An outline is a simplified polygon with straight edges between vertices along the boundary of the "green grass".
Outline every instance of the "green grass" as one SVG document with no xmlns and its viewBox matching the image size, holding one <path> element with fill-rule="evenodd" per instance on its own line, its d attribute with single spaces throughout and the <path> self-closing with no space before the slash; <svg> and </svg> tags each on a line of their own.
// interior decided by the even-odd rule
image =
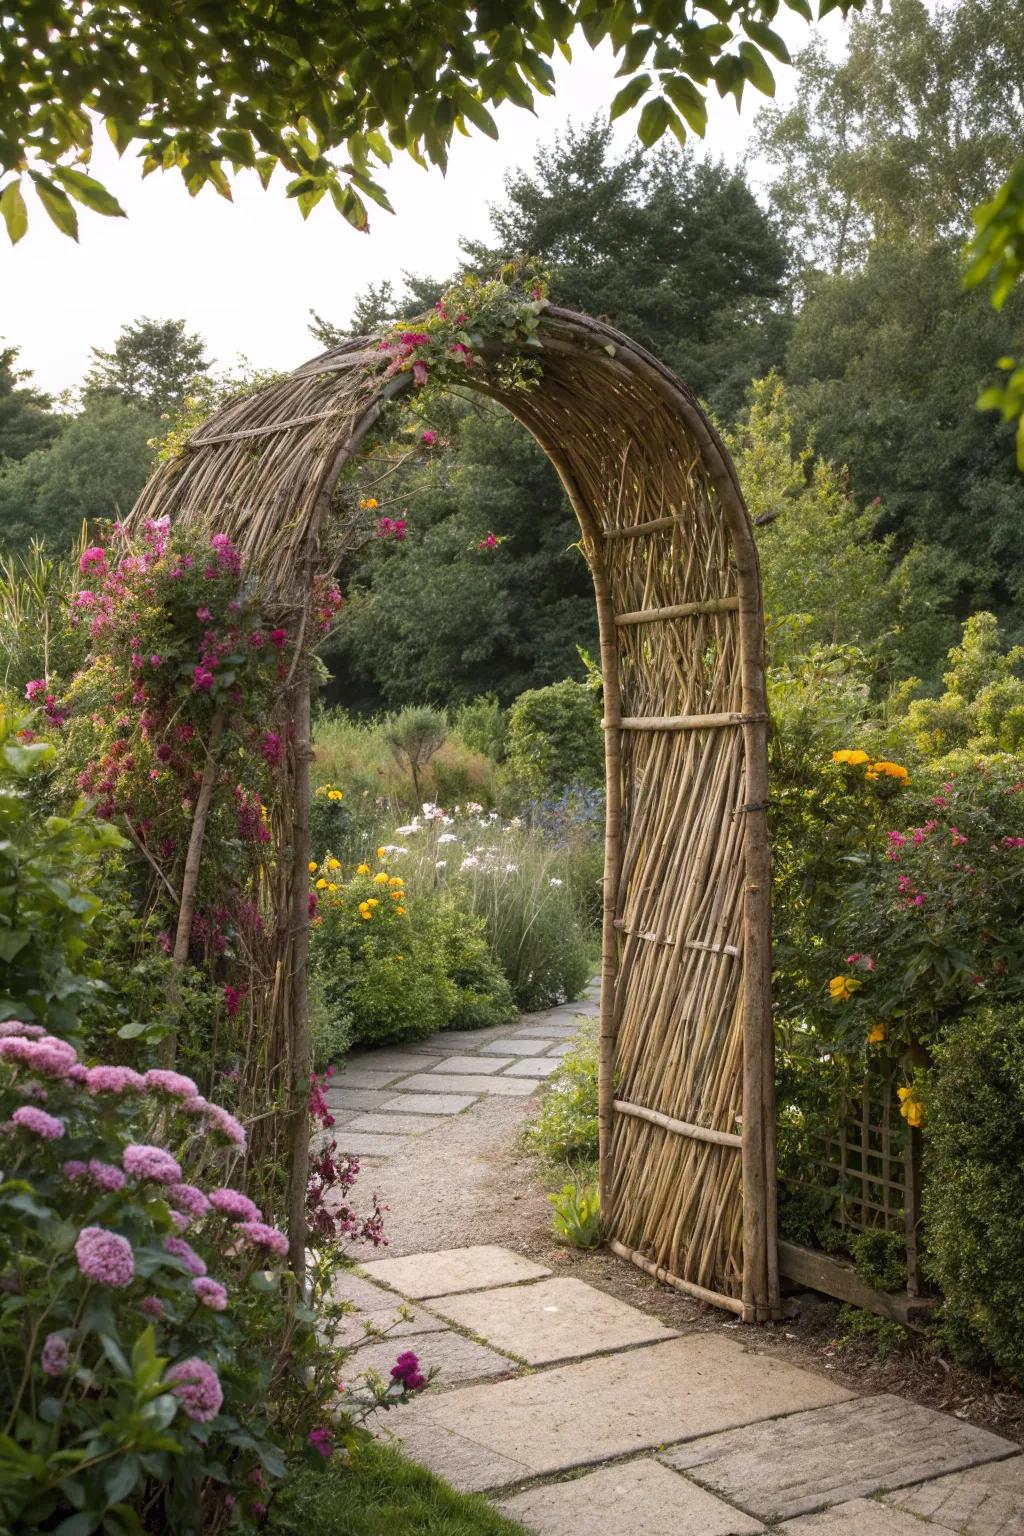
<svg viewBox="0 0 1024 1536">
<path fill-rule="evenodd" d="M 271 1506 L 271 1529 L 301 1536 L 526 1536 L 523 1527 L 500 1516 L 481 1496 L 461 1494 L 425 1470 L 404 1459 L 393 1449 L 374 1441 L 357 1448 L 349 1465 L 338 1456 L 322 1471 L 303 1471 L 290 1478 Z"/>
</svg>

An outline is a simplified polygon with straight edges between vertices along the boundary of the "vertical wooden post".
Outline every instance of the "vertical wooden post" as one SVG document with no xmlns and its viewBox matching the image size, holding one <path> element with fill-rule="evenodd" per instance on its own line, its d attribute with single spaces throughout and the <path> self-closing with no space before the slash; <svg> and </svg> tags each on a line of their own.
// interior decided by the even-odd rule
<svg viewBox="0 0 1024 1536">
<path fill-rule="evenodd" d="M 311 1068 L 308 995 L 308 957 L 310 922 L 308 884 L 306 873 L 310 844 L 310 766 L 312 759 L 311 708 L 308 664 L 304 661 L 299 664 L 294 682 L 291 713 L 294 724 L 294 818 L 291 845 L 291 972 L 288 982 L 291 995 L 290 1019 L 291 1027 L 290 1051 L 287 1214 L 290 1265 L 300 1283 L 304 1278 L 307 1228 L 306 1208 L 310 1133 L 308 1106 Z"/>
</svg>

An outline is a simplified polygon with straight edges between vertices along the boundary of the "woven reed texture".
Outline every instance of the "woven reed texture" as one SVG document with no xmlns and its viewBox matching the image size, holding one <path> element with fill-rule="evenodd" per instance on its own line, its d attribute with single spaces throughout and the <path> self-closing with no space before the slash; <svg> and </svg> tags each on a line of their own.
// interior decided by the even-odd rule
<svg viewBox="0 0 1024 1536">
<path fill-rule="evenodd" d="M 775 1239 L 774 1076 L 770 1002 L 770 900 L 766 825 L 767 772 L 762 615 L 757 558 L 746 510 L 726 451 L 690 391 L 650 355 L 605 324 L 553 307 L 543 317 L 537 387 L 503 390 L 485 356 L 466 380 L 504 406 L 529 429 L 554 464 L 576 513 L 595 586 L 604 682 L 608 794 L 601 1006 L 601 1185 L 604 1228 L 616 1252 L 692 1294 L 717 1301 L 753 1322 L 778 1309 Z M 361 340 L 333 349 L 285 379 L 217 414 L 151 480 L 131 516 L 216 520 L 248 557 L 250 570 L 302 628 L 312 575 L 337 567 L 354 523 L 340 478 L 377 422 L 387 400 L 409 385 L 407 373 L 383 383 L 376 341 Z M 308 856 L 300 817 L 295 826 L 275 825 L 280 869 L 275 899 L 279 920 L 274 1016 L 267 1019 L 267 1076 L 277 1082 L 302 1082 L 304 907 L 297 894 Z M 296 675 L 284 703 L 294 719 L 305 680 Z"/>
</svg>

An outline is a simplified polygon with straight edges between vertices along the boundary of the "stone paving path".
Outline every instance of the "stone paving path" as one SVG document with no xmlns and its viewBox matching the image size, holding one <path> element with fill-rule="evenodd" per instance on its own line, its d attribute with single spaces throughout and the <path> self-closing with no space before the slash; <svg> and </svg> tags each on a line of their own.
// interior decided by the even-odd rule
<svg viewBox="0 0 1024 1536">
<path fill-rule="evenodd" d="M 399 1350 L 414 1349 L 423 1364 L 439 1368 L 432 1388 L 386 1420 L 380 1432 L 396 1437 L 407 1454 L 463 1489 L 483 1492 L 534 1536 L 891 1536 L 1024 1536 L 1024 1458 L 1016 1444 L 952 1417 L 887 1394 L 857 1395 L 818 1373 L 757 1352 L 757 1331 L 680 1331 L 576 1278 L 554 1278 L 549 1269 L 503 1246 L 482 1244 L 382 1258 L 339 1276 L 338 1295 L 352 1302 L 350 1380 L 369 1368 L 385 1375 Z M 341 1140 L 353 1151 L 392 1159 L 407 1137 L 440 1138 L 455 1116 L 540 1088 L 577 1027 L 577 1004 L 505 1030 L 459 1037 L 437 1036 L 409 1051 L 376 1051 L 361 1057 L 329 1096 L 346 1120 Z M 584 1011 L 594 1013 L 593 989 Z"/>
</svg>

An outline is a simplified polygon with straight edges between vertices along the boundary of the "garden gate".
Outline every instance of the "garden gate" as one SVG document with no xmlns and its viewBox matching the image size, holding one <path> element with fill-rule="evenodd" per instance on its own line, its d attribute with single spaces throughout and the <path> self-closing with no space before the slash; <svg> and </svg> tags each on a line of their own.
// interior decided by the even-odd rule
<svg viewBox="0 0 1024 1536">
<path fill-rule="evenodd" d="M 604 1233 L 616 1253 L 690 1294 L 758 1322 L 777 1312 L 773 1055 L 770 1001 L 770 913 L 763 624 L 758 564 L 750 523 L 727 451 L 690 390 L 650 354 L 604 323 L 534 301 L 532 334 L 518 342 L 508 329 L 446 348 L 467 363 L 463 381 L 506 407 L 533 435 L 555 466 L 578 519 L 596 594 L 604 688 L 607 808 L 601 1012 L 600 1179 Z M 316 576 L 334 570 L 353 519 L 350 467 L 377 431 L 389 403 L 427 376 L 413 346 L 391 332 L 382 340 L 351 340 L 215 415 L 154 474 L 131 518 L 215 519 L 246 557 L 296 641 L 281 693 L 290 742 L 287 788 L 271 819 L 278 856 L 275 981 L 265 1025 L 273 1067 L 290 1092 L 281 1140 L 291 1165 L 289 1202 L 293 1263 L 302 1264 L 309 1066 L 306 990 L 310 708 L 305 656 Z M 507 365 L 517 352 L 525 359 L 529 387 L 518 387 Z"/>
</svg>

